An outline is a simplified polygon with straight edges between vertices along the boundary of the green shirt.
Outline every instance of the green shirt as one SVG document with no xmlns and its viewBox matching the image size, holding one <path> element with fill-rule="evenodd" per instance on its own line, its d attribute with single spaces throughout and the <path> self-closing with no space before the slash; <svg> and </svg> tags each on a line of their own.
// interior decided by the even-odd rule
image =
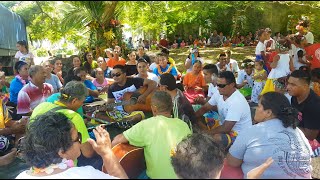
<svg viewBox="0 0 320 180">
<path fill-rule="evenodd" d="M 146 174 L 151 178 L 160 178 L 164 179 L 171 178 L 177 178 L 171 163 L 170 153 L 183 138 L 192 133 L 189 128 L 187 124 L 183 121 L 177 118 L 168 118 L 164 116 L 156 116 L 143 120 L 129 129 L 122 133 L 130 144 L 136 146 L 144 148 L 144 154 L 146 162 L 147 169 Z"/>
<path fill-rule="evenodd" d="M 61 109 L 56 111 L 56 112 L 60 112 L 62 113 L 71 120 L 78 132 L 80 132 L 82 136 L 82 143 L 85 143 L 89 137 L 89 135 L 86 126 L 82 117 L 76 112 L 70 109 L 66 109 L 68 108 L 64 109 Z M 41 115 L 49 111 L 49 110 L 59 106 L 59 105 L 48 102 L 44 102 L 40 104 L 34 109 L 32 114 L 30 118 L 30 123 L 34 121 L 34 117 Z"/>
</svg>

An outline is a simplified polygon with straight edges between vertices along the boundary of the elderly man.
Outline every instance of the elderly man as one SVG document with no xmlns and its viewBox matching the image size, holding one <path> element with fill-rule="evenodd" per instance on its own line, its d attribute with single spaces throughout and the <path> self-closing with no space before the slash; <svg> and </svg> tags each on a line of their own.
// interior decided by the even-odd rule
<svg viewBox="0 0 320 180">
<path fill-rule="evenodd" d="M 45 69 L 41 66 L 39 65 L 34 65 L 30 67 L 29 72 L 29 76 L 31 77 L 31 81 L 22 88 L 18 94 L 17 114 L 20 114 L 25 116 L 29 116 L 31 115 L 34 108 L 42 102 L 44 102 L 46 98 L 53 94 L 54 90 L 51 84 L 45 83 L 46 75 Z"/>
<path fill-rule="evenodd" d="M 218 35 L 216 30 L 214 30 L 213 33 L 210 38 L 210 47 L 220 47 L 221 43 L 220 36 Z"/>
</svg>

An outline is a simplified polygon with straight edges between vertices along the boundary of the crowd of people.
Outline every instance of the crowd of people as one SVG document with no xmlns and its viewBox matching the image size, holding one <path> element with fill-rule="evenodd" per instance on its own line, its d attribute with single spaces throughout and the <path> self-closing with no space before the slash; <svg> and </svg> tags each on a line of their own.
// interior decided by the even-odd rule
<svg viewBox="0 0 320 180">
<path fill-rule="evenodd" d="M 71 56 L 72 66 L 65 71 L 63 59 L 57 58 L 34 65 L 33 57 L 25 41 L 18 41 L 14 67 L 15 77 L 11 82 L 7 82 L 4 73 L 0 71 L 0 166 L 8 165 L 17 157 L 23 158 L 30 167 L 16 176 L 22 179 L 51 178 L 128 178 L 128 175 L 111 149 L 119 143 L 124 143 L 143 148 L 146 165 L 146 171 L 139 176 L 146 178 L 278 178 L 311 178 L 313 170 L 310 162 L 319 155 L 320 125 L 317 120 L 319 113 L 316 107 L 320 107 L 320 69 L 312 66 L 304 48 L 313 44 L 313 34 L 308 30 L 309 22 L 303 19 L 297 26 L 297 34 L 281 37 L 278 32 L 274 38 L 271 37 L 272 32 L 270 28 L 259 29 L 256 33 L 256 44 L 250 33 L 247 38 L 241 36 L 233 40 L 214 31 L 208 41 L 188 38 L 194 45 L 184 63 L 186 74 L 179 72 L 174 59 L 170 55 L 169 44 L 165 45 L 160 40 L 160 50 L 154 59 L 146 54 L 142 39 L 136 49 L 123 56 L 119 46 L 106 49 L 104 57 L 94 57 L 93 52 L 86 52 L 83 57 L 77 55 Z M 256 46 L 256 58 L 238 61 L 231 58 L 232 53 L 229 49 L 219 53 L 218 62 L 205 64 L 197 47 L 202 44 L 217 47 L 223 46 L 228 40 L 231 45 L 246 44 Z M 126 121 L 136 122 L 112 139 L 106 129 L 99 125 L 91 131 L 92 119 L 99 119 L 107 122 Z M 127 92 L 135 93 L 145 88 L 137 97 L 135 104 L 141 104 L 141 108 L 127 110 L 128 106 L 122 106 L 126 101 Z M 114 105 L 88 113 L 84 105 L 99 101 L 104 100 L 106 105 Z M 149 118 L 143 105 L 148 103 L 152 114 Z M 252 108 L 257 109 L 252 117 Z M 183 39 L 177 47 L 182 47 Z M 106 95 L 105 100 L 101 95 Z"/>
</svg>

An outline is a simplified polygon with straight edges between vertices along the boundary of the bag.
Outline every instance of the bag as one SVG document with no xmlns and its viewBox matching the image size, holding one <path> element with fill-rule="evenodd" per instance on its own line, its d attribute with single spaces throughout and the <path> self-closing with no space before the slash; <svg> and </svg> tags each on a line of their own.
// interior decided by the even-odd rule
<svg viewBox="0 0 320 180">
<path fill-rule="evenodd" d="M 194 99 L 198 97 L 199 96 L 205 97 L 205 95 L 203 91 L 202 90 L 200 91 L 196 91 L 193 89 L 187 89 L 187 90 L 183 92 L 185 96 L 191 104 L 195 104 Z"/>
</svg>

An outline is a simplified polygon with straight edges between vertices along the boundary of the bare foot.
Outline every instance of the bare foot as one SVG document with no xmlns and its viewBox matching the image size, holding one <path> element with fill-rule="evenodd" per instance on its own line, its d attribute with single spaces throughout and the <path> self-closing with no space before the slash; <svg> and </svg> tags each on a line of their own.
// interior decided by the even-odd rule
<svg viewBox="0 0 320 180">
<path fill-rule="evenodd" d="M 4 166 L 10 164 L 15 158 L 17 153 L 17 149 L 15 148 L 13 148 L 9 153 L 5 155 L 0 157 L 0 166 Z"/>
</svg>

